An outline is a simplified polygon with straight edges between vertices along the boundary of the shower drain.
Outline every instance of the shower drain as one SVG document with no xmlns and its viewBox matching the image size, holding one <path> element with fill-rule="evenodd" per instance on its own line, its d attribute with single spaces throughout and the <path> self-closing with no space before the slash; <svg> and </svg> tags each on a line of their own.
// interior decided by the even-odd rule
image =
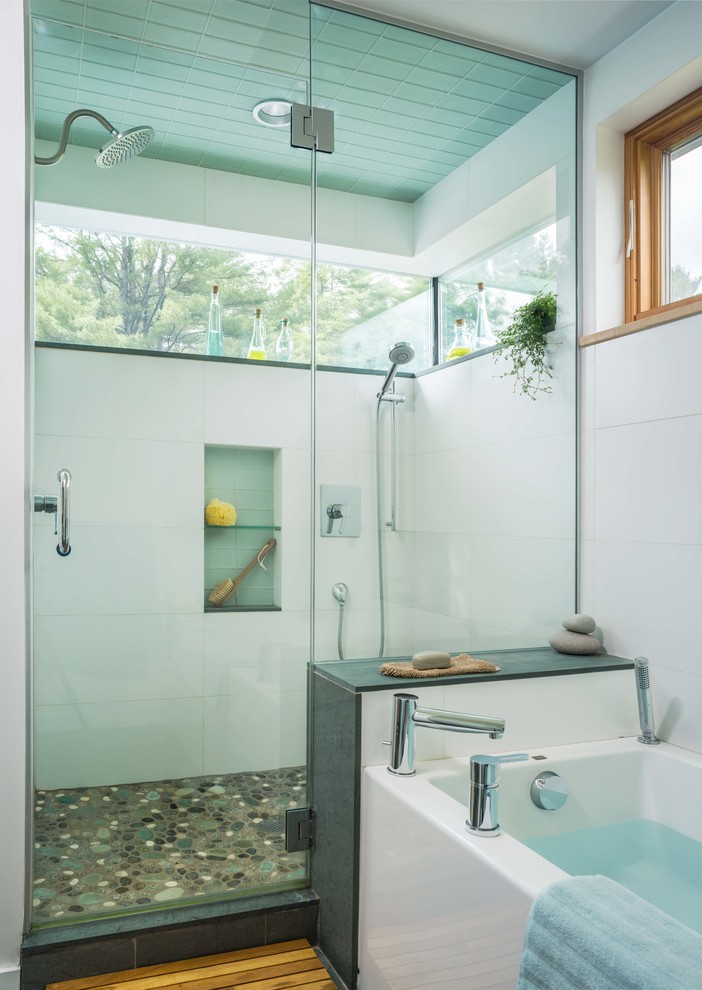
<svg viewBox="0 0 702 990">
<path fill-rule="evenodd" d="M 270 834 L 285 833 L 285 817 L 280 816 L 267 819 L 258 824 L 258 829 L 259 833 L 266 834 Z"/>
</svg>

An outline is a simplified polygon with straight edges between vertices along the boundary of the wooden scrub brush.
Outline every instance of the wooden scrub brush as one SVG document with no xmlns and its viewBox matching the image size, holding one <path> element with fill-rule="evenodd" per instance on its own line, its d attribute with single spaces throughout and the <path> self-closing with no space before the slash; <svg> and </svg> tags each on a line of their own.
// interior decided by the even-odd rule
<svg viewBox="0 0 702 990">
<path fill-rule="evenodd" d="M 215 607 L 219 607 L 225 604 L 228 599 L 235 593 L 245 578 L 257 564 L 262 566 L 264 558 L 276 544 L 275 538 L 272 538 L 252 559 L 235 579 L 226 578 L 217 584 L 209 594 L 208 599 Z"/>
</svg>

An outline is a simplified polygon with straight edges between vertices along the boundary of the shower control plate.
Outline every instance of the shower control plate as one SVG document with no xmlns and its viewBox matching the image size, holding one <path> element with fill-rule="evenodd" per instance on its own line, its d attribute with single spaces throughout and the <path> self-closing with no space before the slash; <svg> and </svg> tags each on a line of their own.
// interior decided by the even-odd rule
<svg viewBox="0 0 702 990">
<path fill-rule="evenodd" d="M 320 532 L 322 537 L 360 537 L 360 487 L 349 485 L 320 485 Z"/>
</svg>

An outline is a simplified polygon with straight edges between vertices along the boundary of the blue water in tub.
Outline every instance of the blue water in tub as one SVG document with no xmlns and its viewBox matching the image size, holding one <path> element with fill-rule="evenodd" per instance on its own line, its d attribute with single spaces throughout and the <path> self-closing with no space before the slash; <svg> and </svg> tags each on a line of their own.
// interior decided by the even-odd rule
<svg viewBox="0 0 702 990">
<path fill-rule="evenodd" d="M 652 820 L 638 819 L 620 823 L 519 841 L 571 875 L 605 874 L 691 928 L 702 933 L 702 844 Z"/>
</svg>

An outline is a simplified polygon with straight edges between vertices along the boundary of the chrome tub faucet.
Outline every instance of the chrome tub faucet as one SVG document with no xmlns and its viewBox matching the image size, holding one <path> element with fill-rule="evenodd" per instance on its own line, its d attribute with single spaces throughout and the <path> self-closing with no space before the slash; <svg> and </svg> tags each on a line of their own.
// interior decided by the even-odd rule
<svg viewBox="0 0 702 990">
<path fill-rule="evenodd" d="M 393 706 L 390 743 L 391 755 L 387 770 L 393 774 L 403 776 L 415 775 L 415 733 L 417 727 L 447 731 L 487 734 L 492 739 L 502 739 L 506 720 L 500 718 L 426 708 L 418 706 L 418 696 L 409 693 L 401 692 L 393 695 Z"/>
<path fill-rule="evenodd" d="M 501 764 L 505 763 L 526 761 L 530 756 L 525 753 L 514 753 L 500 756 L 478 755 L 471 757 L 470 762 L 469 816 L 465 823 L 467 830 L 473 834 L 485 837 L 497 836 L 501 832 L 498 819 L 499 773 Z"/>
</svg>

